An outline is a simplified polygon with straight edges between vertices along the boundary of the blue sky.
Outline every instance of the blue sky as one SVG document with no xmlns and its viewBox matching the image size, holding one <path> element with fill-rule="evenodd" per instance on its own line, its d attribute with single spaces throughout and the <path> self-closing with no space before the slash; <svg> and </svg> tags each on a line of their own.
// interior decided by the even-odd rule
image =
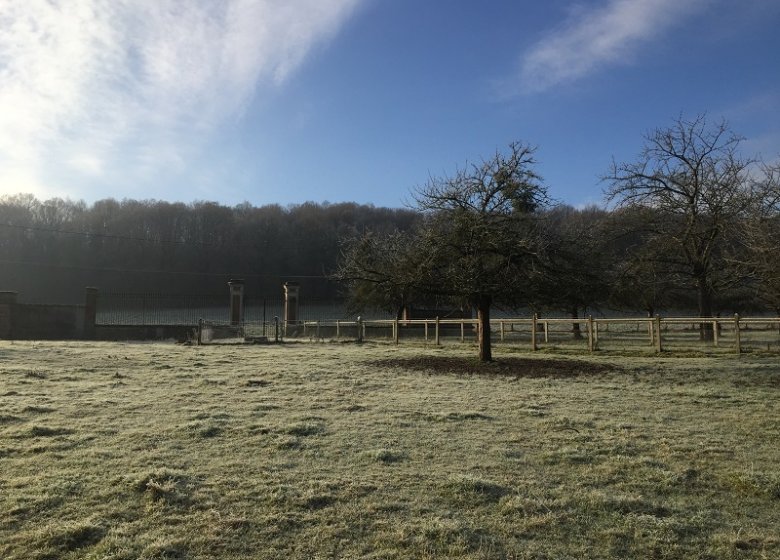
<svg viewBox="0 0 780 560">
<path fill-rule="evenodd" d="M 0 195 L 29 191 L 42 199 L 56 197 L 94 201 L 105 197 L 179 201 L 212 200 L 231 205 L 246 201 L 253 204 L 351 201 L 401 207 L 411 190 L 432 175 L 446 175 L 517 140 L 537 146 L 538 168 L 554 199 L 575 205 L 603 202 L 600 178 L 613 160 L 633 160 L 641 148 L 643 134 L 676 118 L 706 112 L 711 121 L 725 120 L 745 138 L 744 153 L 773 161 L 780 159 L 780 4 L 775 0 L 604 0 L 527 2 L 504 0 L 117 0 L 3 0 L 0 4 Z"/>
</svg>

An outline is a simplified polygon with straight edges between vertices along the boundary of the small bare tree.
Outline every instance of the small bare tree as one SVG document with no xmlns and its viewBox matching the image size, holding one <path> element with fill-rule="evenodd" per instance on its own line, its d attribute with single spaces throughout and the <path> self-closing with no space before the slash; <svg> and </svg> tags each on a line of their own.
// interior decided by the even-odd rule
<svg viewBox="0 0 780 560">
<path fill-rule="evenodd" d="M 374 232 L 368 232 L 348 238 L 344 242 L 340 267 L 334 278 L 345 283 L 349 289 L 350 305 L 354 310 L 369 308 L 380 309 L 390 312 L 400 319 L 406 306 L 416 301 L 420 293 L 418 288 L 421 272 L 430 269 L 430 256 L 419 250 L 416 233 L 396 231 L 388 234 L 381 235 Z"/>
</svg>

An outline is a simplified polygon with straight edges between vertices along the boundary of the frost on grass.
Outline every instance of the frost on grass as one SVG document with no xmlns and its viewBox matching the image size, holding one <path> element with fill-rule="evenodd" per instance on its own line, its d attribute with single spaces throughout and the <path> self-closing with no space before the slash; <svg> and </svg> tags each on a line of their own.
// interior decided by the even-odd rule
<svg viewBox="0 0 780 560">
<path fill-rule="evenodd" d="M 493 364 L 478 364 L 467 344 L 430 348 L 373 343 L 361 345 L 282 345 L 271 347 L 183 347 L 170 344 L 46 343 L 46 347 L 0 342 L 0 350 L 14 355 L 0 368 L 0 557 L 4 559 L 301 558 L 450 558 L 464 560 L 503 558 L 780 558 L 777 394 L 778 364 L 748 354 L 738 358 L 587 356 L 579 358 L 548 354 L 502 353 Z M 43 379 L 24 375 L 29 371 L 46 372 Z M 121 368 L 123 386 L 113 385 Z M 96 371 L 78 371 L 86 363 Z M 615 366 L 599 365 L 607 357 Z"/>
</svg>

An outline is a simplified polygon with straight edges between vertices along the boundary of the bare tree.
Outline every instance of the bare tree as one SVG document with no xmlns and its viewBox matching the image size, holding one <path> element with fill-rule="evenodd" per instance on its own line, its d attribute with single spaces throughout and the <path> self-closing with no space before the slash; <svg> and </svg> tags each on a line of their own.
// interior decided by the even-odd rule
<svg viewBox="0 0 780 560">
<path fill-rule="evenodd" d="M 406 306 L 418 299 L 421 272 L 429 269 L 430 265 L 429 255 L 420 250 L 415 233 L 398 231 L 382 235 L 369 230 L 361 235 L 352 236 L 345 240 L 340 267 L 334 278 L 346 284 L 349 290 L 351 307 L 355 310 L 362 310 L 368 308 L 380 309 L 390 312 L 400 319 Z"/>
<path fill-rule="evenodd" d="M 608 236 L 605 230 L 606 211 L 593 206 L 579 210 L 566 206 L 559 206 L 546 213 L 545 219 L 549 242 L 546 261 L 546 278 L 538 288 L 539 300 L 545 307 L 565 311 L 574 319 L 572 331 L 575 339 L 582 338 L 580 323 L 576 320 L 590 308 L 594 308 L 605 302 L 609 292 L 611 272 L 611 255 L 607 244 Z"/>
<path fill-rule="evenodd" d="M 655 131 L 645 136 L 645 145 L 636 162 L 619 164 L 614 163 L 606 180 L 611 183 L 606 192 L 608 199 L 621 207 L 643 207 L 656 210 L 649 214 L 653 222 L 644 226 L 653 241 L 665 246 L 664 257 L 667 263 L 675 264 L 690 280 L 697 293 L 699 316 L 707 317 L 713 316 L 713 302 L 716 292 L 715 281 L 724 238 L 732 234 L 742 218 L 755 202 L 756 195 L 748 180 L 748 170 L 754 161 L 740 156 L 738 149 L 742 138 L 733 133 L 725 122 L 710 126 L 701 114 L 692 120 L 678 118 L 671 127 Z M 701 323 L 701 334 L 704 339 L 712 338 L 711 323 Z"/>
<path fill-rule="evenodd" d="M 610 214 L 608 228 L 609 232 L 613 266 L 610 293 L 610 305 L 616 308 L 633 312 L 641 311 L 653 317 L 658 310 L 691 305 L 686 299 L 685 276 L 679 273 L 680 263 L 676 257 L 668 261 L 667 257 L 670 253 L 668 246 L 662 236 L 658 235 L 654 223 L 659 220 L 653 215 L 657 210 L 640 207 L 621 209 Z"/>
<path fill-rule="evenodd" d="M 412 238 L 399 245 L 400 238 L 391 236 L 378 240 L 365 239 L 349 252 L 340 276 L 345 279 L 351 277 L 372 282 L 376 291 L 385 291 L 388 287 L 465 301 L 477 310 L 479 358 L 483 361 L 492 361 L 490 334 L 490 310 L 493 305 L 516 306 L 527 295 L 529 278 L 534 274 L 541 243 L 541 232 L 533 218 L 535 211 L 547 202 L 547 193 L 534 169 L 534 148 L 517 142 L 510 145 L 507 154 L 498 152 L 491 158 L 459 170 L 451 177 L 431 178 L 425 185 L 412 192 L 415 206 L 425 217 Z"/>
</svg>

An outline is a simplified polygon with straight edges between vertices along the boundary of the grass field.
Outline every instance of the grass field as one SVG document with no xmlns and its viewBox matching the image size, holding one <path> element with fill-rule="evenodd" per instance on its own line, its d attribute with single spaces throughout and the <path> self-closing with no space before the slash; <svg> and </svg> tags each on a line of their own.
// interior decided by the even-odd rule
<svg viewBox="0 0 780 560">
<path fill-rule="evenodd" d="M 777 355 L 626 357 L 601 353 L 590 356 L 513 353 L 497 348 L 498 363 L 480 367 L 473 359 L 474 348 L 338 344 L 188 347 L 171 344 L 0 342 L 0 559 L 468 558 L 472 559 L 571 558 L 780 558 L 780 360 Z"/>
</svg>

